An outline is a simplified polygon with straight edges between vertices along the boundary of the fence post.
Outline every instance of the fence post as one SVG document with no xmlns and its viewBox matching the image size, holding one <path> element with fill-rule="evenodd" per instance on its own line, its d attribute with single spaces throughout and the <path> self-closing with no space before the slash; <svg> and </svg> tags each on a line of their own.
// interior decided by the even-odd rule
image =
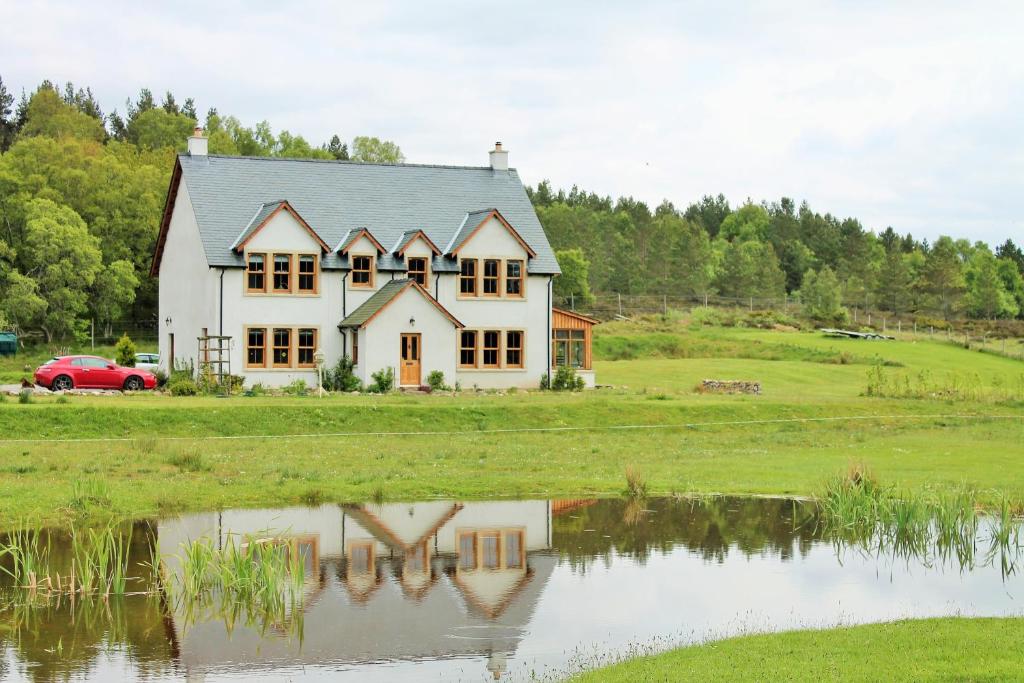
<svg viewBox="0 0 1024 683">
<path fill-rule="evenodd" d="M 90 320 L 91 347 L 92 350 L 95 350 L 95 320 L 94 318 Z"/>
<path fill-rule="evenodd" d="M 886 324 L 887 320 L 885 316 L 883 316 L 882 330 L 884 334 L 885 330 L 886 332 Z"/>
<path fill-rule="evenodd" d="M 663 294 L 663 304 L 664 314 L 667 318 L 668 313 L 667 298 L 667 294 Z"/>
<path fill-rule="evenodd" d="M 621 293 L 617 293 L 618 301 L 618 314 L 621 318 L 622 314 L 622 308 Z"/>
<path fill-rule="evenodd" d="M 707 308 L 708 308 L 708 295 L 706 292 L 704 295 L 704 307 Z"/>
<path fill-rule="evenodd" d="M 897 324 L 897 333 L 900 334 L 901 334 L 901 321 L 902 320 L 898 319 Z"/>
<path fill-rule="evenodd" d="M 870 327 L 872 323 L 872 317 L 870 312 L 868 312 L 868 314 L 867 325 Z"/>
<path fill-rule="evenodd" d="M 750 297 L 749 302 L 749 310 L 752 311 L 753 309 L 753 299 L 754 298 Z"/>
<path fill-rule="evenodd" d="M 854 308 L 854 323 L 857 323 L 858 319 L 858 308 L 856 305 Z"/>
</svg>

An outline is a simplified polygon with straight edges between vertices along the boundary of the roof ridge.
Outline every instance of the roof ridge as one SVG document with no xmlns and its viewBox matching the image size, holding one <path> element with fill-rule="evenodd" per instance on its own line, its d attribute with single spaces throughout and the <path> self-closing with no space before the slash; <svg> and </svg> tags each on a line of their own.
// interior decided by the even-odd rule
<svg viewBox="0 0 1024 683">
<path fill-rule="evenodd" d="M 422 168 L 432 168 L 458 170 L 480 170 L 493 171 L 493 167 L 487 166 L 455 165 L 451 164 L 409 163 L 364 162 L 348 160 L 322 159 L 287 157 L 253 156 L 214 154 L 209 154 L 204 158 L 212 158 L 238 160 L 253 161 L 299 162 L 359 166 L 399 167 Z M 188 153 L 179 153 L 178 158 L 193 159 Z M 517 172 L 516 168 L 509 167 L 508 172 Z"/>
</svg>

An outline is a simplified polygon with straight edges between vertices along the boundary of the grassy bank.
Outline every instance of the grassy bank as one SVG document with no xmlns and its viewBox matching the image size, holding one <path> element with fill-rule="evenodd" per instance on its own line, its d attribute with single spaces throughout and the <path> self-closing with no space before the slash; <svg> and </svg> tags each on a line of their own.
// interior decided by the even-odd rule
<svg viewBox="0 0 1024 683">
<path fill-rule="evenodd" d="M 624 681 L 791 680 L 809 681 L 832 680 L 855 681 L 991 680 L 1018 680 L 1024 677 L 1024 668 L 1020 656 L 1020 644 L 1024 638 L 1024 618 L 984 619 L 945 618 L 895 622 L 836 629 L 804 631 L 740 637 L 671 651 L 660 655 L 638 658 L 603 669 L 592 671 L 572 679 L 580 683 Z"/>
<path fill-rule="evenodd" d="M 973 487 L 982 502 L 995 502 L 1005 495 L 1024 501 L 1024 473 L 1018 458 L 1024 438 L 1024 402 L 986 397 L 988 389 L 1024 372 L 1021 362 L 965 350 L 943 343 L 863 342 L 827 339 L 808 333 L 715 329 L 668 333 L 700 338 L 710 354 L 713 339 L 729 339 L 722 358 L 649 358 L 596 362 L 599 381 L 618 387 L 580 394 L 541 393 L 377 396 L 186 398 L 152 396 L 41 398 L 26 406 L 8 398 L 0 407 L 0 527 L 25 517 L 48 523 L 101 515 L 136 516 L 221 507 L 385 498 L 616 495 L 625 488 L 625 468 L 635 466 L 653 494 L 704 492 L 814 495 L 822 490 L 825 481 L 853 461 L 865 462 L 882 481 L 910 490 Z M 959 373 L 972 378 L 976 401 L 865 397 L 871 364 L 820 362 L 822 356 L 885 358 L 887 372 Z M 692 389 L 704 377 L 761 381 L 762 396 L 701 395 Z M 765 344 L 806 350 L 805 359 L 769 360 L 732 356 L 736 348 L 759 349 Z M 644 330 L 610 327 L 616 337 L 644 337 Z"/>
</svg>

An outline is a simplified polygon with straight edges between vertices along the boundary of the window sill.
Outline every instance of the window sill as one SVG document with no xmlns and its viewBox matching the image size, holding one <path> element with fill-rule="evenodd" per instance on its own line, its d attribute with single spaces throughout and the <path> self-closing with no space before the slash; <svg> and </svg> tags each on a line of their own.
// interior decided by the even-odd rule
<svg viewBox="0 0 1024 683">
<path fill-rule="evenodd" d="M 302 293 L 298 292 L 293 293 L 289 292 L 265 292 L 253 291 L 251 292 L 246 292 L 244 296 L 255 297 L 271 297 L 286 298 L 290 297 L 295 298 L 316 298 L 320 296 L 320 292 L 306 292 Z"/>
</svg>

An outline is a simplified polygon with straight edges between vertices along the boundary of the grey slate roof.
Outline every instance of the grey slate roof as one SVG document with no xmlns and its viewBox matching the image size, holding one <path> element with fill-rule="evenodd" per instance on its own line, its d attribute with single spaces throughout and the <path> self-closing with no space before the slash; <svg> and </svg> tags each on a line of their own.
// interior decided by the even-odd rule
<svg viewBox="0 0 1024 683">
<path fill-rule="evenodd" d="M 417 290 L 412 284 L 413 280 L 406 278 L 390 280 L 366 300 L 366 301 L 339 323 L 339 327 L 350 328 L 357 328 L 362 326 L 375 314 L 395 298 L 408 288 Z M 428 300 L 443 311 L 443 307 L 427 294 Z M 416 295 L 422 295 L 418 290 Z"/>
<path fill-rule="evenodd" d="M 230 247 L 266 203 L 287 200 L 328 245 L 338 245 L 348 233 L 365 227 L 385 247 L 397 242 L 406 231 L 421 229 L 440 249 L 449 244 L 467 216 L 486 207 L 496 207 L 538 255 L 529 261 L 528 273 L 559 274 L 556 259 L 516 170 L 496 171 L 488 167 L 461 167 L 403 164 L 363 164 L 350 162 L 209 155 L 205 157 L 183 154 L 178 157 L 210 267 L 244 267 L 243 258 Z M 404 262 L 390 254 L 380 256 L 377 267 L 383 270 L 405 270 Z M 457 269 L 455 259 L 434 257 L 432 267 L 435 272 L 451 272 Z M 332 253 L 324 257 L 323 268 L 348 268 L 348 259 Z"/>
</svg>

